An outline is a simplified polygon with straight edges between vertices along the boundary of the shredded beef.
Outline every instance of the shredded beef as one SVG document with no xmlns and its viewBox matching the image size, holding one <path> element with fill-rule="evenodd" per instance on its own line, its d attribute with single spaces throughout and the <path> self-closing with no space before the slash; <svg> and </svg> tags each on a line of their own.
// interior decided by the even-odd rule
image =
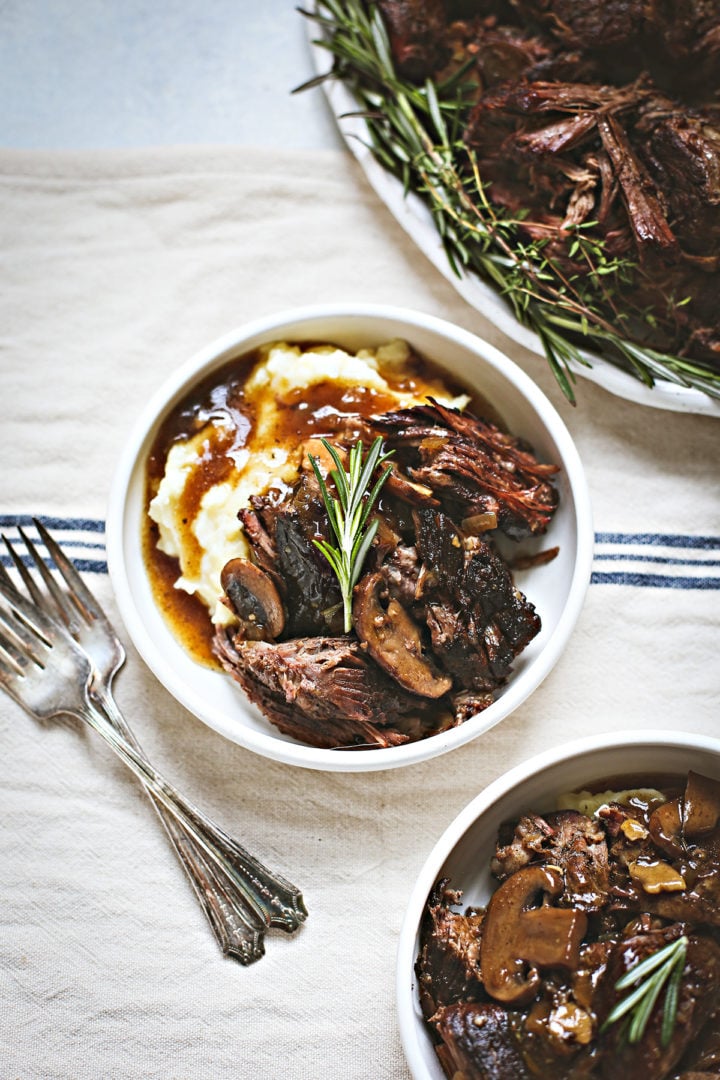
<svg viewBox="0 0 720 1080">
<path fill-rule="evenodd" d="M 282 732 L 314 746 L 327 747 L 362 745 L 389 746 L 406 742 L 409 736 L 401 730 L 405 718 L 427 710 L 427 705 L 404 691 L 365 658 L 358 643 L 348 638 L 296 638 L 278 643 L 234 639 L 226 630 L 218 630 L 215 639 L 215 651 L 224 667 L 241 684 L 248 695 Z"/>
<path fill-rule="evenodd" d="M 492 863 L 493 874 L 504 880 L 522 866 L 536 862 L 550 863 L 561 867 L 564 877 L 564 892 L 561 904 L 587 912 L 597 912 L 608 903 L 610 886 L 607 844 L 603 828 L 592 819 L 576 811 L 564 810 L 543 815 L 526 815 L 518 822 L 511 840 L 498 848 Z"/>
<path fill-rule="evenodd" d="M 528 447 L 490 422 L 432 401 L 427 405 L 387 414 L 377 419 L 376 427 L 406 466 L 412 478 L 426 486 L 448 505 L 456 507 L 462 518 L 486 511 L 496 515 L 498 528 L 515 540 L 545 532 L 557 506 L 557 492 L 550 482 L 558 467 L 540 463 Z"/>
<path fill-rule="evenodd" d="M 442 81 L 464 58 L 473 62 L 480 85 L 467 119 L 465 140 L 492 201 L 513 215 L 524 215 L 519 236 L 542 241 L 546 252 L 567 276 L 587 274 L 587 266 L 572 247 L 580 225 L 587 240 L 602 242 L 607 255 L 640 264 L 632 283 L 623 282 L 623 332 L 638 343 L 720 366 L 720 319 L 717 302 L 720 260 L 720 4 L 715 0 L 450 0 L 409 3 L 381 0 L 380 6 L 391 28 L 391 42 L 402 72 L 411 79 Z M 597 293 L 597 302 L 606 321 L 616 324 L 618 312 Z"/>
</svg>

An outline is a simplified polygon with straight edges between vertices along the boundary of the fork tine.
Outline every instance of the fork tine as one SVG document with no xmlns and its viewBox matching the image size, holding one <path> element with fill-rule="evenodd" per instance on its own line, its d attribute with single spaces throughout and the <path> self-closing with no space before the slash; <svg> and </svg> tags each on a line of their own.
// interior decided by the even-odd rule
<svg viewBox="0 0 720 1080">
<path fill-rule="evenodd" d="M 19 616 L 21 620 L 28 628 L 49 645 L 57 633 L 57 623 L 50 616 L 17 590 L 13 583 L 0 587 L 0 598 L 13 615 Z"/>
<path fill-rule="evenodd" d="M 29 661 L 42 666 L 41 658 L 33 652 L 31 643 L 20 634 L 16 633 L 10 625 L 0 620 L 0 649 L 20 673 L 27 668 Z"/>
<path fill-rule="evenodd" d="M 0 584 L 6 586 L 14 587 L 12 580 L 4 565 L 0 561 Z"/>
<path fill-rule="evenodd" d="M 17 660 L 16 653 L 26 655 L 34 662 L 42 666 L 43 662 L 39 648 L 40 642 L 48 644 L 45 636 L 38 632 L 34 626 L 28 626 L 21 618 L 13 617 L 12 607 L 10 613 L 0 610 L 0 645 Z"/>
<path fill-rule="evenodd" d="M 59 587 L 50 570 L 31 539 L 27 535 L 22 528 L 18 526 L 18 531 L 29 555 L 44 583 L 63 621 L 70 625 L 76 620 L 77 614 L 76 606 L 72 604 Z M 34 590 L 29 586 L 32 595 L 37 605 L 43 609 L 47 609 L 46 599 L 36 585 Z M 31 576 L 27 571 L 22 580 L 26 581 Z M 6 546 L 10 547 L 9 542 L 5 540 Z"/>
<path fill-rule="evenodd" d="M 8 662 L 11 658 L 0 646 L 0 685 L 3 685 L 10 693 L 10 686 L 18 676 L 22 674 L 22 669 Z"/>
<path fill-rule="evenodd" d="M 28 570 L 24 562 L 15 550 L 11 542 L 5 534 L 3 534 L 2 540 L 19 575 L 34 602 L 40 606 L 44 606 L 44 598 L 35 580 Z M 6 583 L 12 584 L 12 579 L 6 573 Z"/>
<path fill-rule="evenodd" d="M 82 614 L 96 618 L 105 618 L 105 614 L 82 579 L 71 560 L 67 557 L 42 523 L 38 518 L 33 518 L 33 522 L 46 548 L 50 554 L 59 572 L 71 591 L 73 597 L 81 608 Z"/>
</svg>

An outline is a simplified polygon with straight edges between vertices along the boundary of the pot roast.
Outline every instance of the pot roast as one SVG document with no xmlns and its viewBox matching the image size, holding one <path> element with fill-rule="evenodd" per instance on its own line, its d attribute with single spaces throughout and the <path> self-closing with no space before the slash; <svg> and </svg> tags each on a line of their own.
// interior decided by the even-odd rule
<svg viewBox="0 0 720 1080">
<path fill-rule="evenodd" d="M 237 621 L 216 631 L 214 649 L 218 659 L 270 721 L 284 733 L 315 747 L 386 747 L 419 739 L 460 723 L 489 706 L 510 675 L 514 661 L 540 630 L 541 618 L 517 586 L 495 538 L 502 535 L 512 541 L 543 535 L 551 521 L 559 500 L 552 479 L 558 468 L 538 462 L 530 448 L 489 422 L 429 400 L 427 405 L 362 419 L 360 430 L 365 444 L 380 434 L 391 453 L 392 470 L 374 511 L 379 527 L 354 591 L 351 633 L 345 635 L 338 579 L 314 541 L 331 537 L 319 483 L 304 452 L 300 478 L 290 491 L 253 497 L 239 516 L 251 548 L 251 559 L 231 559 L 221 575 L 226 601 Z M 352 437 L 341 429 L 332 435 L 339 453 L 346 453 Z M 351 426 L 353 440 L 359 431 L 356 417 Z"/>
</svg>

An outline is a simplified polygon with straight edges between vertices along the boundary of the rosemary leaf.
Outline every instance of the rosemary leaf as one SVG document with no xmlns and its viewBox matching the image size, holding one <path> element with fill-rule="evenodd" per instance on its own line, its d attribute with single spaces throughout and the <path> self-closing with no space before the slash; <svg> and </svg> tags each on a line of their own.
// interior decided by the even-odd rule
<svg viewBox="0 0 720 1080">
<path fill-rule="evenodd" d="M 655 1005 L 669 975 L 671 968 L 667 967 L 658 971 L 648 980 L 647 990 L 636 1009 L 628 1030 L 628 1041 L 632 1044 L 639 1042 L 642 1038 Z"/>
<path fill-rule="evenodd" d="M 668 983 L 665 999 L 661 1032 L 661 1046 L 666 1047 L 671 1040 L 677 1014 L 680 982 L 681 982 L 684 968 L 684 954 L 676 960 L 675 967 Z"/>
<path fill-rule="evenodd" d="M 653 972 L 670 958 L 675 956 L 683 947 L 682 943 L 687 944 L 687 938 L 680 938 L 668 944 L 625 973 L 617 982 L 615 988 L 621 990 L 633 985 L 646 976 Z"/>
</svg>

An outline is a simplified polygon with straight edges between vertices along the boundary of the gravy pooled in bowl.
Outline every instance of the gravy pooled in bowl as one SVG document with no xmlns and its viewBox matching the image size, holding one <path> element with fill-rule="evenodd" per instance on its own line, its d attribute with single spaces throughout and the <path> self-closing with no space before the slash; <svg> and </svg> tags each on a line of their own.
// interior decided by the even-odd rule
<svg viewBox="0 0 720 1080">
<path fill-rule="evenodd" d="M 352 355 L 332 345 L 299 346 L 277 341 L 225 366 L 197 388 L 164 422 L 148 459 L 145 552 L 155 596 L 178 636 L 196 659 L 222 665 L 275 726 L 298 740 L 318 747 L 385 747 L 430 735 L 483 710 L 510 675 L 512 661 L 540 629 L 540 617 L 518 589 L 494 539 L 500 534 L 518 540 L 544 534 L 556 507 L 555 466 L 538 462 L 528 447 L 502 430 L 489 404 L 470 397 L 400 340 Z M 352 584 L 344 583 L 326 550 L 338 542 L 329 517 L 339 471 L 370 460 L 374 446 L 379 460 L 358 497 L 369 537 L 365 549 L 356 544 Z"/>
</svg>

